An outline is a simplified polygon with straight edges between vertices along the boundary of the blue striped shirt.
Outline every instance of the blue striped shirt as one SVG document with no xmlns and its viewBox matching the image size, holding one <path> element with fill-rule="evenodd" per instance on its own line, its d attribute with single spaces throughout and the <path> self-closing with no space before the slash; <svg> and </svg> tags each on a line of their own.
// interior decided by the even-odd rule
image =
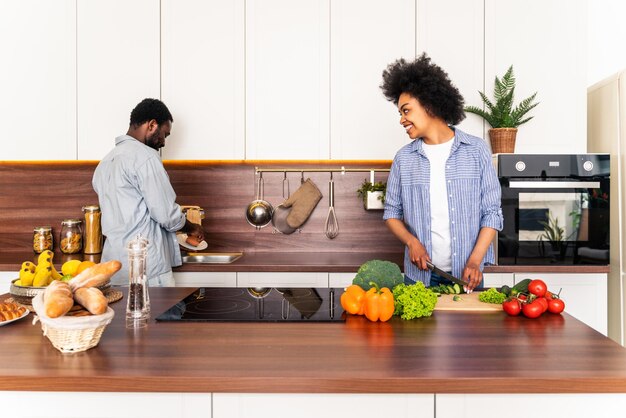
<svg viewBox="0 0 626 418">
<path fill-rule="evenodd" d="M 446 163 L 446 172 L 448 204 L 450 223 L 452 262 L 452 274 L 460 278 L 467 260 L 472 252 L 481 227 L 488 227 L 501 231 L 504 223 L 501 208 L 501 189 L 488 147 L 482 139 L 465 133 L 453 127 L 455 134 L 450 155 Z M 423 141 L 418 138 L 400 149 L 394 159 L 388 179 L 385 200 L 384 220 L 393 218 L 402 220 L 410 233 L 417 237 L 430 256 L 432 249 L 430 217 L 430 163 L 423 149 Z M 430 281 L 430 271 L 422 271 L 410 261 L 408 247 L 405 247 L 404 274 L 414 281 L 421 281 L 428 285 Z M 480 266 L 482 271 L 485 263 L 495 264 L 493 247 L 491 244 Z"/>
</svg>

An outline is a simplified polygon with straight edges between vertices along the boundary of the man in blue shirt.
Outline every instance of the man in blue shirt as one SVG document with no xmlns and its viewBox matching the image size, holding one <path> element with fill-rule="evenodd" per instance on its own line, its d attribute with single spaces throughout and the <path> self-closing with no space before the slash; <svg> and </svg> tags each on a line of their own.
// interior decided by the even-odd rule
<svg viewBox="0 0 626 418">
<path fill-rule="evenodd" d="M 146 266 L 147 279 L 150 286 L 174 286 L 172 267 L 182 265 L 180 250 L 175 234 L 179 230 L 202 241 L 205 235 L 200 225 L 188 221 L 175 200 L 176 196 L 163 165 L 158 152 L 171 130 L 173 119 L 165 104 L 156 99 L 143 99 L 131 113 L 128 134 L 116 137 L 115 146 L 98 164 L 93 177 L 92 184 L 97 194 L 102 213 L 101 223 L 103 235 L 106 236 L 101 261 L 116 259 L 122 263 L 122 268 L 112 279 L 112 283 L 127 285 L 129 281 L 127 244 L 139 234 L 149 242 Z"/>
<path fill-rule="evenodd" d="M 405 246 L 404 272 L 408 282 L 422 281 L 427 285 L 436 285 L 445 281 L 429 271 L 425 262 L 430 261 L 437 266 L 468 282 L 468 292 L 480 285 L 483 277 L 482 272 L 485 263 L 495 264 L 492 242 L 497 231 L 502 229 L 501 190 L 489 150 L 484 140 L 465 133 L 453 126 L 464 120 L 463 98 L 440 67 L 430 62 L 430 58 L 424 54 L 410 63 L 401 59 L 389 65 L 383 73 L 382 91 L 387 99 L 397 105 L 401 117 L 400 122 L 412 142 L 400 149 L 394 158 L 387 184 L 384 218 L 390 230 Z"/>
</svg>

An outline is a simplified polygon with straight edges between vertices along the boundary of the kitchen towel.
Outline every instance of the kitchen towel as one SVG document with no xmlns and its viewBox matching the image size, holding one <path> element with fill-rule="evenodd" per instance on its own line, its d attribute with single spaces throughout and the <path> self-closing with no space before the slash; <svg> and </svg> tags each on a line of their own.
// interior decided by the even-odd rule
<svg viewBox="0 0 626 418">
<path fill-rule="evenodd" d="M 305 223 L 321 199 L 322 195 L 318 188 L 309 178 L 287 199 L 281 205 L 288 208 L 292 208 L 287 218 L 287 224 L 292 228 L 298 228 Z"/>
</svg>

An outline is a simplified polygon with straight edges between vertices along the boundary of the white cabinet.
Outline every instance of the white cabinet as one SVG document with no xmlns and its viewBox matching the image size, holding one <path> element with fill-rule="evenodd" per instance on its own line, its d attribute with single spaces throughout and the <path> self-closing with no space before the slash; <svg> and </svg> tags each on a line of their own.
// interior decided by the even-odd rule
<svg viewBox="0 0 626 418">
<path fill-rule="evenodd" d="M 60 392 L 0 392 L 0 401 L 3 405 L 3 415 L 24 418 L 39 418 L 43 417 L 58 418 L 133 418 L 140 417 L 163 418 L 211 418 L 211 394 L 179 393 L 136 393 Z"/>
<path fill-rule="evenodd" d="M 328 287 L 328 273 L 314 272 L 239 272 L 237 275 L 237 287 L 298 287 L 302 288 L 319 287 L 325 288 Z"/>
<path fill-rule="evenodd" d="M 329 273 L 329 288 L 345 288 L 351 285 L 353 280 L 356 276 L 356 272 L 349 273 Z"/>
<path fill-rule="evenodd" d="M 15 271 L 3 271 L 1 272 L 0 273 L 0 295 L 7 293 L 9 293 L 11 284 L 11 281 L 19 277 L 19 272 Z"/>
<path fill-rule="evenodd" d="M 2 123 L 2 148 L 0 160 L 76 160 L 76 0 L 31 0 L 27 1 L 3 1 L 0 16 L 0 53 L 2 57 L 0 68 L 0 112 Z M 98 127 L 105 125 L 101 119 Z"/>
<path fill-rule="evenodd" d="M 219 0 L 163 0 L 161 4 L 161 78 L 162 98 L 172 112 L 174 119 L 172 132 L 163 151 L 163 159 L 193 159 L 244 160 L 245 103 L 244 98 L 244 0 L 223 1 Z"/>
<path fill-rule="evenodd" d="M 546 282 L 548 289 L 552 292 L 557 293 L 561 290 L 560 294 L 565 304 L 565 312 L 575 317 L 589 326 L 601 333 L 607 335 L 608 324 L 607 291 L 607 274 L 571 274 L 573 273 L 562 274 L 515 273 L 515 280 L 516 283 L 524 279 L 534 279 L 539 278 Z"/>
<path fill-rule="evenodd" d="M 418 33 L 418 54 L 425 52 L 431 57 L 433 62 L 440 66 L 446 72 L 465 100 L 466 105 L 483 106 L 478 91 L 484 91 L 484 0 L 417 0 L 418 8 L 418 19 L 417 23 Z M 467 118 L 457 126 L 462 130 L 473 135 L 484 138 L 483 123 L 481 118 L 468 114 Z"/>
<path fill-rule="evenodd" d="M 237 114 L 237 122 L 246 125 L 246 159 L 292 159 L 311 160 L 328 159 L 329 152 L 329 1 L 309 0 L 294 1 L 288 0 L 248 0 L 246 4 L 246 88 L 245 111 Z"/>
<path fill-rule="evenodd" d="M 346 417 L 373 418 L 385 417 L 406 418 L 435 418 L 433 394 L 254 394 L 214 393 L 213 398 L 213 418 L 289 418 L 293 417 L 304 418 L 322 417 L 329 418 L 342 418 Z"/>
<path fill-rule="evenodd" d="M 456 394 L 436 394 L 436 418 L 470 418 L 474 417 L 489 418 L 502 418 L 504 410 L 507 418 L 551 417 L 586 418 L 592 416 L 596 418 L 610 418 L 620 416 L 626 407 L 626 395 L 622 394 L 474 394 L 470 395 Z M 532 414 L 528 409 L 532 409 Z"/>
<path fill-rule="evenodd" d="M 512 287 L 514 284 L 514 273 L 484 273 L 483 276 L 484 287 L 486 288 L 497 287 L 501 287 L 505 285 Z"/>
<path fill-rule="evenodd" d="M 78 79 L 77 83 L 78 111 L 78 160 L 99 160 L 114 147 L 115 137 L 127 133 L 131 111 L 143 98 L 160 98 L 160 43 L 159 0 L 124 0 L 94 1 L 78 0 L 77 13 L 77 63 Z M 60 148 L 56 142 L 60 135 L 55 135 L 54 140 L 49 142 Z M 176 117 L 175 109 L 170 109 L 175 121 Z"/>
<path fill-rule="evenodd" d="M 174 272 L 175 286 L 178 287 L 237 287 L 237 273 L 233 272 Z"/>
<path fill-rule="evenodd" d="M 492 98 L 494 76 L 501 77 L 512 64 L 517 82 L 515 93 L 515 104 L 536 92 L 539 105 L 529 113 L 535 118 L 518 128 L 515 153 L 585 153 L 587 144 L 586 113 L 587 82 L 586 78 L 587 14 L 586 0 L 573 0 L 529 1 L 521 0 L 485 0 L 485 74 L 486 94 Z M 469 104 L 480 104 L 472 100 Z"/>
<path fill-rule="evenodd" d="M 415 54 L 415 0 L 389 0 L 383 3 L 372 1 L 346 0 L 330 2 L 330 129 L 331 140 L 330 159 L 370 159 L 375 160 L 392 159 L 399 148 L 406 144 L 409 140 L 399 123 L 399 117 L 396 105 L 386 100 L 379 87 L 382 82 L 382 71 L 391 63 L 400 58 L 412 60 Z"/>
</svg>

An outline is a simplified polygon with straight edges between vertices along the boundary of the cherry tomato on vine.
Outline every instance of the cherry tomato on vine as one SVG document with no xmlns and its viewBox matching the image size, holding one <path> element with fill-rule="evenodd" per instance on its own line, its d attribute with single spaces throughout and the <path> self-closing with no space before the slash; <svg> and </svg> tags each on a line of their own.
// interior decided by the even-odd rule
<svg viewBox="0 0 626 418">
<path fill-rule="evenodd" d="M 548 311 L 554 314 L 558 314 L 562 313 L 565 307 L 565 302 L 561 299 L 553 299 L 548 302 Z"/>
<path fill-rule="evenodd" d="M 526 317 L 531 318 L 536 318 L 542 315 L 543 311 L 543 307 L 541 303 L 536 300 L 534 302 L 528 303 L 523 304 L 522 308 L 522 312 Z"/>
<path fill-rule="evenodd" d="M 539 279 L 535 279 L 530 282 L 528 286 L 528 291 L 533 294 L 539 297 L 543 297 L 547 291 L 547 286 L 545 282 Z"/>
<path fill-rule="evenodd" d="M 513 316 L 518 316 L 521 311 L 520 301 L 514 298 L 503 302 L 502 307 L 504 308 L 503 309 L 508 315 Z"/>
<path fill-rule="evenodd" d="M 554 298 L 554 294 L 552 292 L 548 291 L 547 290 L 544 296 L 548 301 L 552 300 Z"/>
<path fill-rule="evenodd" d="M 537 297 L 536 300 L 538 302 L 542 305 L 542 313 L 543 313 L 547 310 L 548 310 L 549 303 L 547 299 L 544 297 Z"/>
</svg>

